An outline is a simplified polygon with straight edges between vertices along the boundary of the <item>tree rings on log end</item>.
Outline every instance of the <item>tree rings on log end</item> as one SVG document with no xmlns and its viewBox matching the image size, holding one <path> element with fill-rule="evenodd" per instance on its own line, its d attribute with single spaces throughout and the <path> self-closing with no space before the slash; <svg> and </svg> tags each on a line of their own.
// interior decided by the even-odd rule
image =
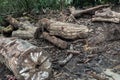
<svg viewBox="0 0 120 80">
<path fill-rule="evenodd" d="M 49 78 L 50 77 L 51 69 L 51 65 L 50 58 L 47 52 L 42 49 L 35 46 L 31 44 L 24 40 L 19 39 L 5 38 L 0 38 L 0 56 L 2 56 L 1 61 L 3 61 L 8 68 L 12 71 L 17 78 L 19 80 L 45 80 Z"/>
</svg>

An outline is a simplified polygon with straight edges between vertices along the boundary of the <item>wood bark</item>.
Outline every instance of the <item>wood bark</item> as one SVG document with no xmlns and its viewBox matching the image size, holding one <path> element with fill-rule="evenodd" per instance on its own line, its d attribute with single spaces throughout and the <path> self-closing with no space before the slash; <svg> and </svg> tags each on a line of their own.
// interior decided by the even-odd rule
<svg viewBox="0 0 120 80">
<path fill-rule="evenodd" d="M 58 36 L 65 39 L 71 39 L 82 38 L 86 38 L 88 34 L 89 29 L 88 28 L 87 26 L 83 25 L 74 24 L 70 23 L 66 23 L 57 21 L 51 20 L 45 18 L 41 20 L 38 22 L 40 29 L 42 27 L 47 30 L 50 34 L 51 35 Z"/>
<path fill-rule="evenodd" d="M 95 11 L 102 8 L 110 6 L 107 4 L 105 5 L 100 5 L 90 8 L 83 10 L 75 10 L 75 8 L 71 7 L 73 8 L 69 8 L 69 9 L 71 13 L 74 17 L 78 17 L 82 15 L 80 14 L 88 13 L 92 11 Z"/>
<path fill-rule="evenodd" d="M 26 39 L 34 38 L 35 32 L 36 34 L 37 27 L 36 27 L 33 25 L 28 21 L 25 21 L 21 22 L 23 21 L 18 21 L 14 18 L 12 17 L 8 17 L 7 20 L 14 28 L 12 34 L 13 37 L 17 37 L 21 38 Z M 19 29 L 16 31 L 14 31 L 14 29 Z"/>
<path fill-rule="evenodd" d="M 95 12 L 95 14 L 92 19 L 93 22 L 97 21 L 101 21 L 100 22 L 102 21 L 104 22 L 108 22 L 119 23 L 120 21 L 120 13 L 113 11 L 109 8 L 105 8 L 105 9 L 98 11 Z"/>
<path fill-rule="evenodd" d="M 50 58 L 47 52 L 31 44 L 24 40 L 13 38 L 6 38 L 0 37 L 0 62 L 4 63 L 14 74 L 18 80 L 45 80 L 49 78 L 50 77 L 51 69 L 51 65 Z"/>
<path fill-rule="evenodd" d="M 67 44 L 68 46 L 67 42 L 64 41 L 54 36 L 52 36 L 48 33 L 47 32 L 43 32 L 42 37 L 43 35 L 43 38 L 47 40 L 56 46 L 63 49 L 67 48 Z"/>
</svg>

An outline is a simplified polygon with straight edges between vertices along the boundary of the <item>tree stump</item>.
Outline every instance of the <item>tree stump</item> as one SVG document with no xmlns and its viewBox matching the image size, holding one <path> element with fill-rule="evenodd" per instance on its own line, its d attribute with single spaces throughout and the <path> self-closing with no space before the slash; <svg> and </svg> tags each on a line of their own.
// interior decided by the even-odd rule
<svg viewBox="0 0 120 80">
<path fill-rule="evenodd" d="M 17 78 L 19 80 L 45 80 L 49 78 L 50 77 L 51 69 L 51 65 L 50 58 L 47 52 L 42 49 L 39 48 L 31 44 L 24 40 L 13 38 L 6 38 L 0 37 L 0 61 L 6 65 L 14 74 Z"/>
</svg>

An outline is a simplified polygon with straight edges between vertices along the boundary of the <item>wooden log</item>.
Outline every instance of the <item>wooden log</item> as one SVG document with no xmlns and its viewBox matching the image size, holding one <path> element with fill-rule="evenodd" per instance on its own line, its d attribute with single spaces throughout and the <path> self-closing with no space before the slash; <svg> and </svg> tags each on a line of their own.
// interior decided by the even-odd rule
<svg viewBox="0 0 120 80">
<path fill-rule="evenodd" d="M 12 34 L 13 37 L 18 37 L 23 39 L 27 39 L 34 38 L 34 35 L 37 34 L 36 30 L 37 32 L 37 27 L 36 27 L 33 25 L 28 21 L 24 21 L 24 22 L 19 23 L 23 25 L 16 31 L 13 31 Z"/>
<path fill-rule="evenodd" d="M 82 38 L 86 38 L 88 34 L 89 29 L 88 28 L 87 26 L 83 25 L 74 24 L 70 23 L 66 23 L 57 21 L 51 20 L 45 18 L 41 20 L 38 22 L 40 29 L 42 27 L 47 30 L 50 34 L 51 35 L 58 36 L 65 39 L 71 39 Z"/>
<path fill-rule="evenodd" d="M 14 18 L 10 16 L 9 15 L 6 19 L 6 21 L 8 21 L 14 28 L 16 31 L 20 26 L 21 28 L 21 25 L 19 21 L 18 21 Z"/>
<path fill-rule="evenodd" d="M 69 9 L 71 13 L 74 17 L 78 17 L 82 15 L 80 14 L 88 13 L 92 11 L 93 11 L 106 7 L 110 6 L 107 4 L 105 5 L 100 5 L 90 8 L 83 10 L 75 10 L 75 8 L 69 8 Z"/>
<path fill-rule="evenodd" d="M 34 38 L 34 35 L 37 34 L 36 30 L 37 32 L 37 27 L 36 27 L 33 25 L 28 21 L 24 21 L 24 22 L 16 20 L 15 18 L 9 16 L 9 18 L 8 16 L 6 20 L 13 26 L 13 28 L 12 32 L 13 30 L 12 35 L 13 37 L 17 37 L 21 38 L 26 39 Z M 13 31 L 17 29 L 18 29 L 17 31 Z"/>
<path fill-rule="evenodd" d="M 54 36 L 52 36 L 48 33 L 47 32 L 43 32 L 42 34 L 43 38 L 47 40 L 56 46 L 63 49 L 67 48 L 68 45 L 67 42 L 60 39 Z"/>
<path fill-rule="evenodd" d="M 105 9 L 98 11 L 95 12 L 95 14 L 92 19 L 93 22 L 97 21 L 102 22 L 100 21 L 104 22 L 108 22 L 119 23 L 120 21 L 120 13 L 113 11 L 109 8 L 105 8 Z"/>
<path fill-rule="evenodd" d="M 119 18 L 120 20 L 120 13 L 113 11 L 109 8 L 107 8 L 100 10 L 96 11 L 94 17 L 98 17 L 109 18 Z"/>
<path fill-rule="evenodd" d="M 16 76 L 17 80 L 45 80 L 49 78 L 50 77 L 51 69 L 51 64 L 49 54 L 45 51 L 44 50 L 33 45 L 24 40 L 13 38 L 6 38 L 0 37 L 0 62 L 4 63 L 14 74 Z"/>
<path fill-rule="evenodd" d="M 92 22 L 108 22 L 119 23 L 120 21 L 120 19 L 118 18 L 108 18 L 98 17 L 94 17 L 93 19 L 92 17 Z"/>
</svg>

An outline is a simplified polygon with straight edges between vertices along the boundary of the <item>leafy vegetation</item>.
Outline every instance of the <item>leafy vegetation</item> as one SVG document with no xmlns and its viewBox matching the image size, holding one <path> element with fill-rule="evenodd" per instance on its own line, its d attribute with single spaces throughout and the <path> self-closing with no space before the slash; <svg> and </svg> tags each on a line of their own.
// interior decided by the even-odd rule
<svg viewBox="0 0 120 80">
<path fill-rule="evenodd" d="M 73 5 L 77 7 L 80 7 L 88 5 L 92 5 L 94 6 L 96 4 L 100 4 L 112 2 L 110 3 L 117 3 L 120 1 L 118 0 L 0 0 L 0 16 L 3 16 L 4 15 L 13 13 L 26 12 L 33 10 L 37 10 L 36 11 L 43 9 L 42 8 L 59 9 L 62 9 L 68 6 L 69 5 Z"/>
</svg>

